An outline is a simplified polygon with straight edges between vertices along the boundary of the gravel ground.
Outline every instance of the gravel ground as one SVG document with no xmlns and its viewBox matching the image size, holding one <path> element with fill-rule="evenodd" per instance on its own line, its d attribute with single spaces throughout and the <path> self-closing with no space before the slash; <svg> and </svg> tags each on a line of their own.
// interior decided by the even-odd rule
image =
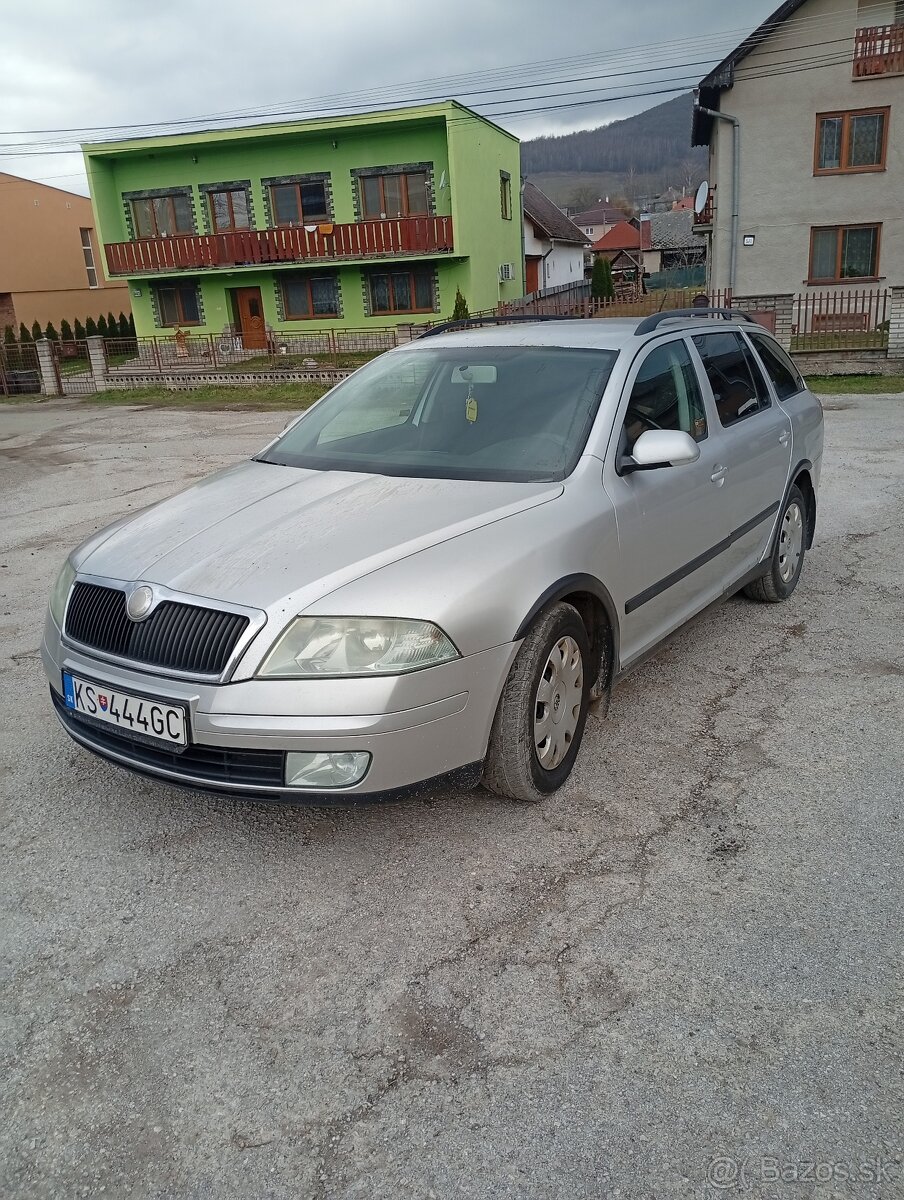
<svg viewBox="0 0 904 1200">
<path fill-rule="evenodd" d="M 344 812 L 280 808 L 211 799 L 134 778 L 76 748 L 51 713 L 37 648 L 46 595 L 66 550 L 95 528 L 259 447 L 282 423 L 281 415 L 89 408 L 76 403 L 0 408 L 0 673 L 2 979 L 0 983 L 0 1194 L 5 1197 L 339 1198 L 457 1197 L 669 1200 L 741 1193 L 758 1197 L 902 1197 L 902 887 L 904 406 L 898 398 L 834 396 L 829 403 L 818 541 L 792 602 L 770 607 L 735 599 L 705 614 L 617 687 L 608 720 L 592 720 L 571 782 L 555 800 L 536 808 L 507 804 L 480 791 Z"/>
</svg>

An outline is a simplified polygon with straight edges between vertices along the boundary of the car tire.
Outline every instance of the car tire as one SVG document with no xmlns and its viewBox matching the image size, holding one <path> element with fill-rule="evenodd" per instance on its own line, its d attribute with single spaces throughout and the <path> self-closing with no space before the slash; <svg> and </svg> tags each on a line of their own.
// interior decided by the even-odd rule
<svg viewBox="0 0 904 1200">
<path fill-rule="evenodd" d="M 744 587 L 745 594 L 753 600 L 766 603 L 777 603 L 785 600 L 794 592 L 802 571 L 806 549 L 808 515 L 804 496 L 797 486 L 793 484 L 785 500 L 774 547 L 767 573 Z"/>
<path fill-rule="evenodd" d="M 575 608 L 565 603 L 557 603 L 542 612 L 531 627 L 511 667 L 495 714 L 483 776 L 484 786 L 496 793 L 522 802 L 537 803 L 562 786 L 571 771 L 580 746 L 587 716 L 594 672 L 590 642 L 585 625 Z"/>
</svg>

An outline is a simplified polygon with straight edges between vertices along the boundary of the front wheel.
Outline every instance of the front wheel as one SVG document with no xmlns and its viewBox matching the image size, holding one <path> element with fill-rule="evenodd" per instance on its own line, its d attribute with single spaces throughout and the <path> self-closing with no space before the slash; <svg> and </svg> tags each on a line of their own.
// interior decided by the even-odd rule
<svg viewBox="0 0 904 1200">
<path fill-rule="evenodd" d="M 526 637 L 513 664 L 502 693 L 493 726 L 483 779 L 486 788 L 519 801 L 538 802 L 561 786 L 570 774 L 582 740 L 593 679 L 589 636 L 580 615 L 570 604 L 556 603 L 539 616 Z"/>
<path fill-rule="evenodd" d="M 787 599 L 795 590 L 802 571 L 806 546 L 807 513 L 805 500 L 799 488 L 794 484 L 788 493 L 780 521 L 778 534 L 767 574 L 747 585 L 744 591 L 749 598 L 762 602 L 777 603 Z"/>
</svg>

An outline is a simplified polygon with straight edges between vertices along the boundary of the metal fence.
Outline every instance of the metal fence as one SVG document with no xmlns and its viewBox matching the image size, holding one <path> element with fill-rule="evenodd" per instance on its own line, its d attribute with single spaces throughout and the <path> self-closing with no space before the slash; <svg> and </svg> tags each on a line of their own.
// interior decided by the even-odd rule
<svg viewBox="0 0 904 1200">
<path fill-rule="evenodd" d="M 97 390 L 97 382 L 92 371 L 87 342 L 83 340 L 51 342 L 53 362 L 58 384 L 63 394 L 73 396 L 94 394 Z"/>
<path fill-rule="evenodd" d="M 411 339 L 412 327 L 376 329 L 344 329 L 291 333 L 268 331 L 259 346 L 251 345 L 238 333 L 226 332 L 219 335 L 179 334 L 168 336 L 104 339 L 104 346 L 107 374 L 112 377 L 126 375 L 154 375 L 190 372 L 256 373 L 289 371 L 331 370 L 355 367 L 381 353 Z"/>
<path fill-rule="evenodd" d="M 794 297 L 792 316 L 791 351 L 845 350 L 881 350 L 887 348 L 889 338 L 890 294 L 888 290 L 864 290 L 847 288 L 817 293 L 801 294 Z"/>
<path fill-rule="evenodd" d="M 17 344 L 0 344 L 0 396 L 40 395 L 42 390 L 37 348 L 33 343 L 26 343 Z"/>
</svg>

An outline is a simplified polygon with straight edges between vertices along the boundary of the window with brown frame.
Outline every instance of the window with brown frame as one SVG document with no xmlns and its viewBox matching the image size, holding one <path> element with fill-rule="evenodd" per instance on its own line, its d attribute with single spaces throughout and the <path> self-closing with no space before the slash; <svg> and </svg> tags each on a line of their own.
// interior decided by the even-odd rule
<svg viewBox="0 0 904 1200">
<path fill-rule="evenodd" d="M 278 226 L 296 225 L 316 223 L 326 223 L 331 220 L 327 195 L 327 181 L 323 179 L 313 179 L 278 183 L 270 185 L 270 195 L 274 224 Z"/>
<path fill-rule="evenodd" d="M 340 316 L 338 277 L 334 274 L 320 274 L 322 275 L 288 276 L 281 281 L 281 287 L 285 317 L 288 320 L 299 320 L 315 318 L 336 317 Z"/>
<path fill-rule="evenodd" d="M 154 286 L 162 326 L 167 327 L 197 325 L 202 324 L 197 283 L 189 282 L 182 282 L 175 284 Z"/>
<path fill-rule="evenodd" d="M 135 230 L 138 238 L 166 237 L 181 234 L 190 234 L 194 232 L 194 222 L 190 195 L 184 191 L 169 194 L 131 199 L 131 206 Z"/>
<path fill-rule="evenodd" d="M 426 172 L 396 173 L 384 173 L 360 176 L 359 181 L 362 213 L 366 219 L 394 218 L 429 214 Z"/>
<path fill-rule="evenodd" d="M 890 108 L 881 108 L 817 114 L 814 175 L 879 171 L 885 170 Z"/>
<path fill-rule="evenodd" d="M 413 269 L 371 272 L 367 277 L 371 314 L 376 315 L 395 313 L 417 313 L 434 311 L 434 270 Z"/>
<path fill-rule="evenodd" d="M 810 258 L 808 282 L 836 282 L 844 280 L 865 280 L 878 278 L 881 224 L 812 228 L 811 233 Z"/>
<path fill-rule="evenodd" d="M 500 192 L 501 214 L 502 218 L 506 220 L 512 220 L 512 200 L 511 177 L 508 172 L 500 171 Z"/>
<path fill-rule="evenodd" d="M 251 229 L 249 198 L 247 188 L 241 187 L 209 192 L 210 213 L 214 232 L 229 232 Z"/>
</svg>

